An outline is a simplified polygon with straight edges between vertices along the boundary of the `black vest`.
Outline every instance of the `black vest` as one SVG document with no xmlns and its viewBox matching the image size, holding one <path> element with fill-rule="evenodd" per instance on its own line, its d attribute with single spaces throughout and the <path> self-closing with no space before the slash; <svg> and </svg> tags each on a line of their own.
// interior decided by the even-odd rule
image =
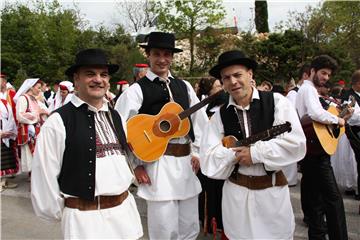
<svg viewBox="0 0 360 240">
<path fill-rule="evenodd" d="M 77 108 L 70 102 L 55 111 L 59 113 L 65 126 L 66 133 L 65 148 L 61 170 L 58 180 L 60 190 L 64 193 L 88 200 L 94 200 L 95 185 L 96 147 L 96 137 L 94 112 L 88 110 L 88 106 L 84 104 Z M 126 137 L 122 126 L 122 122 L 120 116 L 116 111 L 109 107 L 110 111 L 116 131 L 116 135 L 123 149 L 127 149 Z"/>
<path fill-rule="evenodd" d="M 143 102 L 141 107 L 139 110 L 139 114 L 147 114 L 154 115 L 158 114 L 164 105 L 170 101 L 170 96 L 165 83 L 158 80 L 158 78 L 153 81 L 149 80 L 146 76 L 135 82 L 140 85 L 142 91 L 143 97 Z M 186 84 L 181 80 L 174 78 L 170 81 L 169 86 L 173 96 L 173 100 L 181 106 L 185 110 L 189 108 L 189 98 Z M 191 127 L 189 132 L 189 136 L 193 142 L 195 137 L 192 125 L 191 118 L 189 116 Z"/>
<path fill-rule="evenodd" d="M 250 104 L 250 109 L 249 107 L 250 115 L 250 126 L 252 135 L 266 130 L 273 126 L 274 118 L 274 103 L 273 92 L 267 92 L 259 91 L 259 95 L 260 99 L 254 99 Z M 235 136 L 238 140 L 243 139 L 246 133 L 242 133 L 238 118 L 235 111 L 234 106 L 230 106 L 227 108 L 228 102 L 222 106 L 220 110 L 221 118 L 224 128 L 224 135 L 226 136 L 231 135 Z M 238 170 L 240 164 L 236 164 L 232 174 L 236 174 Z M 267 171 L 263 164 L 265 172 L 270 175 L 275 171 Z M 271 140 L 269 139 L 265 139 L 262 141 Z"/>
<path fill-rule="evenodd" d="M 274 118 L 274 100 L 272 92 L 267 92 L 259 91 L 259 95 L 260 99 L 254 99 L 250 104 L 250 109 L 249 107 L 250 115 L 250 119 L 251 133 L 254 134 L 267 130 L 273 126 Z M 234 106 L 228 106 L 228 102 L 222 106 L 220 110 L 221 118 L 224 128 L 224 136 L 233 135 L 239 140 L 243 139 L 246 133 L 242 133 L 239 123 L 238 118 L 235 111 Z"/>
</svg>

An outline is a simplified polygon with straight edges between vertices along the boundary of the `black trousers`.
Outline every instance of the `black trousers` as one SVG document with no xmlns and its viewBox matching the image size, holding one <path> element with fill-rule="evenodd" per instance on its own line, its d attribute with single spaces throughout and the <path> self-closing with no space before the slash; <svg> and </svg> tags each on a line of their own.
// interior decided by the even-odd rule
<svg viewBox="0 0 360 240">
<path fill-rule="evenodd" d="M 301 194 L 302 202 L 305 197 L 306 207 L 306 214 L 308 217 L 309 223 L 308 236 L 310 240 L 317 239 L 325 240 L 326 228 L 330 240 L 343 240 L 348 239 L 344 206 L 341 194 L 338 188 L 330 161 L 330 155 L 324 155 L 322 156 L 307 156 L 302 160 L 301 167 L 302 173 Z M 324 213 L 326 217 L 327 229 L 324 223 Z"/>
<path fill-rule="evenodd" d="M 348 124 L 345 129 L 346 129 L 346 134 L 349 140 L 351 146 L 354 152 L 356 161 L 357 163 L 357 171 L 358 175 L 357 182 L 358 189 L 357 194 L 360 194 L 360 141 L 359 137 L 356 137 L 356 134 L 359 130 L 359 126 L 355 127 L 354 126 L 350 127 Z"/>
</svg>

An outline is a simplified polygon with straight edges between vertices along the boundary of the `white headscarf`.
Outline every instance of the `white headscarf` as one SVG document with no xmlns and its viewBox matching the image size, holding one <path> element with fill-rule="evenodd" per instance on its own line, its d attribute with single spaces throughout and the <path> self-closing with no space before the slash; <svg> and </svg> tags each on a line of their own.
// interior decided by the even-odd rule
<svg viewBox="0 0 360 240">
<path fill-rule="evenodd" d="M 15 88 L 11 83 L 7 82 L 6 85 L 6 89 L 14 89 L 15 91 Z"/>
<path fill-rule="evenodd" d="M 26 79 L 23 83 L 19 89 L 16 93 L 14 97 L 14 102 L 16 103 L 19 97 L 24 94 L 37 83 L 38 80 L 41 80 L 38 78 L 29 78 L 31 79 Z"/>
<path fill-rule="evenodd" d="M 51 112 L 64 105 L 70 101 L 73 94 L 72 93 L 74 89 L 73 84 L 72 82 L 68 81 L 63 81 L 59 83 L 59 87 L 57 92 L 56 93 L 54 100 L 49 107 L 49 109 Z M 62 102 L 62 98 L 60 93 L 61 89 L 61 87 L 66 87 L 66 88 L 69 92 L 65 99 L 63 103 Z"/>
</svg>

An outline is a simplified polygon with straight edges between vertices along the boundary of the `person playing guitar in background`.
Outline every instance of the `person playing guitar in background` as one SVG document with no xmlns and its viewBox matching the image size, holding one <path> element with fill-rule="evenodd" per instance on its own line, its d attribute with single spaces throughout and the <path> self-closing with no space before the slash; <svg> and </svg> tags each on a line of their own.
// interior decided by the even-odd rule
<svg viewBox="0 0 360 240">
<path fill-rule="evenodd" d="M 308 233 L 309 239 L 325 239 L 326 229 L 323 214 L 325 212 L 327 223 L 328 234 L 330 240 L 340 240 L 348 238 L 343 201 L 336 182 L 330 160 L 330 156 L 324 152 L 315 155 L 308 151 L 301 164 L 302 179 L 301 180 L 301 198 L 305 197 L 308 201 L 307 211 L 309 228 Z M 347 114 L 342 118 L 332 114 L 324 109 L 321 104 L 319 99 L 319 95 L 316 88 L 322 87 L 329 80 L 331 75 L 337 68 L 337 63 L 334 59 L 327 55 L 321 55 L 314 58 L 311 64 L 310 78 L 303 83 L 298 92 L 296 100 L 296 106 L 300 119 L 307 115 L 313 120 L 325 124 L 333 124 L 343 126 L 350 117 L 354 109 L 349 108 Z"/>
<path fill-rule="evenodd" d="M 245 56 L 241 51 L 233 50 L 219 55 L 218 64 L 210 70 L 209 74 L 222 81 L 224 90 L 230 94 L 226 102 L 212 117 L 205 128 L 200 147 L 200 163 L 202 172 L 208 177 L 216 179 L 224 179 L 222 202 L 222 215 L 225 235 L 230 239 L 292 239 L 295 228 L 295 220 L 290 200 L 290 196 L 286 178 L 281 169 L 286 166 L 302 159 L 305 154 L 306 140 L 295 110 L 288 99 L 277 93 L 259 91 L 250 84 L 257 65 L 255 61 Z M 271 135 L 262 141 L 258 141 L 253 144 L 248 144 L 238 147 L 227 147 L 222 145 L 222 138 L 232 135 L 239 140 L 250 138 L 264 131 L 270 131 L 275 126 L 285 122 L 291 123 L 291 130 L 276 137 Z"/>
<path fill-rule="evenodd" d="M 198 203 L 198 195 L 201 191 L 200 183 L 196 176 L 199 166 L 198 150 L 203 128 L 209 119 L 203 108 L 191 115 L 191 127 L 189 132 L 185 137 L 175 138 L 168 144 L 164 154 L 155 162 L 147 163 L 135 160 L 136 167 L 134 171 L 139 184 L 137 195 L 147 201 L 147 216 L 149 239 L 196 239 L 199 232 Z M 115 108 L 125 120 L 137 114 L 157 115 L 166 103 L 173 101 L 182 106 L 186 110 L 199 102 L 195 92 L 190 83 L 172 76 L 170 72 L 170 68 L 174 53 L 183 51 L 175 47 L 175 36 L 169 33 L 159 32 L 150 32 L 147 45 L 140 45 L 145 51 L 150 64 L 150 68 L 144 77 L 132 84 L 119 98 L 115 104 Z M 138 134 L 144 134 L 140 130 Z M 148 148 L 143 151 L 150 151 Z"/>
</svg>

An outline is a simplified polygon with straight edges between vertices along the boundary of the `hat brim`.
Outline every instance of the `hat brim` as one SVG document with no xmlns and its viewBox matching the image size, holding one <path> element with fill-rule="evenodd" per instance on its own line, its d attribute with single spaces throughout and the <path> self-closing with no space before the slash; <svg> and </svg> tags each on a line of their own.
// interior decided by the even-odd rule
<svg viewBox="0 0 360 240">
<path fill-rule="evenodd" d="M 239 58 L 237 59 L 236 59 L 219 64 L 210 69 L 209 74 L 214 77 L 220 80 L 221 80 L 221 70 L 226 67 L 233 65 L 243 65 L 252 70 L 255 71 L 257 67 L 257 62 L 249 58 Z"/>
<path fill-rule="evenodd" d="M 78 68 L 85 66 L 98 66 L 97 64 L 91 65 L 80 65 L 76 64 L 71 66 L 65 71 L 65 73 L 68 77 L 72 77 L 74 73 L 75 73 Z M 107 65 L 103 65 L 108 67 L 108 71 L 110 75 L 118 71 L 119 67 L 119 65 L 115 64 L 109 64 Z"/>
<path fill-rule="evenodd" d="M 184 51 L 182 49 L 170 47 L 158 45 L 159 46 L 155 45 L 151 45 L 151 46 L 144 44 L 140 44 L 139 46 L 145 49 L 157 48 L 160 49 L 166 49 L 170 50 L 175 53 L 182 52 Z"/>
</svg>

